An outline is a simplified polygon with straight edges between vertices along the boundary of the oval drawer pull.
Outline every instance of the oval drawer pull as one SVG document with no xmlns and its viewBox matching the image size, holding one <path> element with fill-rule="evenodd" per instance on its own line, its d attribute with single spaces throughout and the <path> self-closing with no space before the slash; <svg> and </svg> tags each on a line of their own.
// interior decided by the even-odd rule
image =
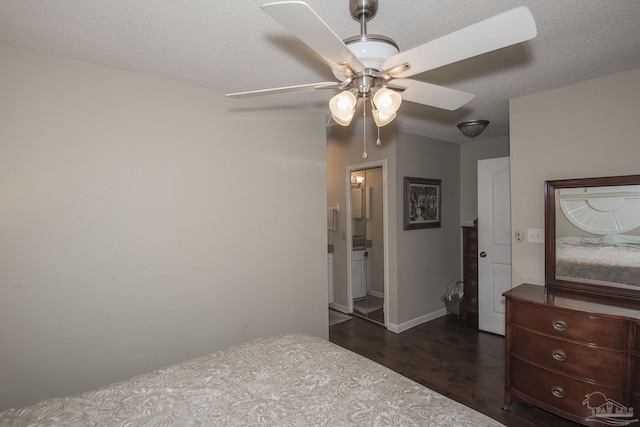
<svg viewBox="0 0 640 427">
<path fill-rule="evenodd" d="M 553 349 L 551 353 L 554 360 L 562 362 L 566 360 L 567 358 L 567 356 L 565 352 L 561 350 L 557 349 Z"/>
<path fill-rule="evenodd" d="M 565 395 L 565 391 L 559 386 L 552 386 L 551 388 L 551 392 L 555 398 L 563 398 Z"/>
<path fill-rule="evenodd" d="M 568 325 L 566 321 L 560 320 L 553 320 L 552 325 L 555 330 L 560 331 L 564 331 L 567 329 Z"/>
</svg>

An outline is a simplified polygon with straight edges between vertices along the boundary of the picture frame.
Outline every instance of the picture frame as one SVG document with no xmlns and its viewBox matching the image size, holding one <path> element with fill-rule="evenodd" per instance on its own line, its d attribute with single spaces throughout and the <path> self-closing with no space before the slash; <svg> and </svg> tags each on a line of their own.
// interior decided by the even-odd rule
<svg viewBox="0 0 640 427">
<path fill-rule="evenodd" d="M 441 180 L 410 177 L 404 177 L 404 230 L 408 230 L 430 228 L 441 228 Z"/>
</svg>

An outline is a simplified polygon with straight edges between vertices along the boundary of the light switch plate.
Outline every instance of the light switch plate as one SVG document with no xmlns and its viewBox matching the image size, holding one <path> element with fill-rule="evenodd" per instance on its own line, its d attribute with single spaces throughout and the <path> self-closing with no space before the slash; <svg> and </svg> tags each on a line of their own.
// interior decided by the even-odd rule
<svg viewBox="0 0 640 427">
<path fill-rule="evenodd" d="M 530 228 L 532 229 L 527 229 L 527 242 L 532 243 L 544 243 L 544 230 L 542 229 L 536 229 Z"/>
</svg>

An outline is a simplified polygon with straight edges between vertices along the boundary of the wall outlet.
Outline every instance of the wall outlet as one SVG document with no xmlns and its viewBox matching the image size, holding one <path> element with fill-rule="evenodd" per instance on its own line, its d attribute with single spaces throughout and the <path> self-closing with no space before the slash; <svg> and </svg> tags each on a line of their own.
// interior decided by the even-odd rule
<svg viewBox="0 0 640 427">
<path fill-rule="evenodd" d="M 524 232 L 521 230 L 516 230 L 514 236 L 515 240 L 518 242 L 522 242 L 524 239 Z"/>
<path fill-rule="evenodd" d="M 527 242 L 532 243 L 544 243 L 544 230 L 542 229 L 527 229 Z"/>
</svg>

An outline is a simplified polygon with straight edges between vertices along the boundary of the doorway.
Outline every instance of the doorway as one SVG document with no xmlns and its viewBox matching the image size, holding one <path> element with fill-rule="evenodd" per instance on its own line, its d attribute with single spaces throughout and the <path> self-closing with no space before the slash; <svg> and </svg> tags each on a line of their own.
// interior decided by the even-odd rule
<svg viewBox="0 0 640 427">
<path fill-rule="evenodd" d="M 386 325 L 386 267 L 386 216 L 385 179 L 383 166 L 374 164 L 352 166 L 347 172 L 349 189 L 349 209 L 348 234 L 350 238 L 348 242 L 348 250 L 350 310 L 353 314 L 379 324 Z"/>
</svg>

